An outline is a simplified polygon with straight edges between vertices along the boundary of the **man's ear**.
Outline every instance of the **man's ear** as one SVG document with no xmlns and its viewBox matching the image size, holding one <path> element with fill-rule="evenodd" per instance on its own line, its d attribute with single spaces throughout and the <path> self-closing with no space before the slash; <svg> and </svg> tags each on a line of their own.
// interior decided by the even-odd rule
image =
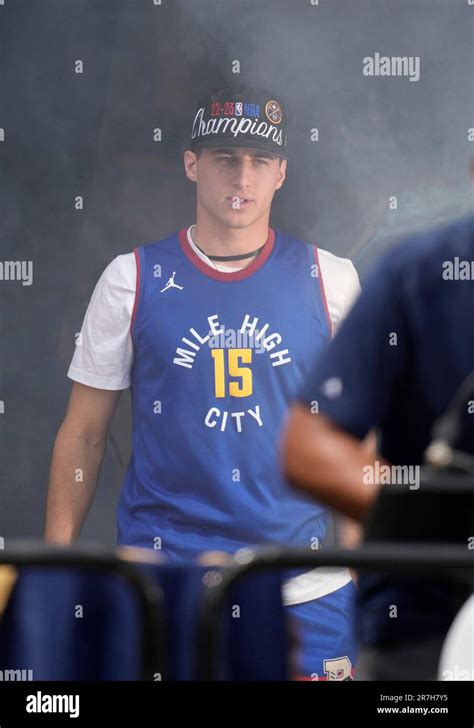
<svg viewBox="0 0 474 728">
<path fill-rule="evenodd" d="M 288 160 L 284 159 L 279 163 L 279 172 L 278 181 L 276 186 L 275 189 L 280 189 L 282 186 L 285 180 L 287 171 L 287 161 Z"/>
<path fill-rule="evenodd" d="M 189 150 L 185 150 L 183 160 L 186 175 L 191 181 L 196 182 L 197 180 L 197 156 L 193 151 Z"/>
</svg>

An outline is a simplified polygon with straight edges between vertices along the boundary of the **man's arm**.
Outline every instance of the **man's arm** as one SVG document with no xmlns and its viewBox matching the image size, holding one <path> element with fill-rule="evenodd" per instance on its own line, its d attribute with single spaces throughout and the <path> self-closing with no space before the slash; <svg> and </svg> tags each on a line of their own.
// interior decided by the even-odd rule
<svg viewBox="0 0 474 728">
<path fill-rule="evenodd" d="M 297 487 L 310 493 L 323 502 L 351 518 L 360 522 L 364 520 L 378 490 L 378 486 L 363 483 L 363 466 L 375 464 L 375 456 L 363 442 L 339 429 L 330 419 L 322 414 L 312 414 L 310 410 L 301 404 L 297 404 L 292 407 L 282 442 L 284 466 L 287 478 Z"/>
<path fill-rule="evenodd" d="M 108 429 L 120 397 L 122 390 L 110 390 L 98 389 L 74 382 L 66 415 L 57 435 L 53 451 L 50 473 L 46 514 L 45 538 L 46 542 L 67 545 L 77 539 L 95 495 L 100 469 L 105 451 Z"/>
</svg>

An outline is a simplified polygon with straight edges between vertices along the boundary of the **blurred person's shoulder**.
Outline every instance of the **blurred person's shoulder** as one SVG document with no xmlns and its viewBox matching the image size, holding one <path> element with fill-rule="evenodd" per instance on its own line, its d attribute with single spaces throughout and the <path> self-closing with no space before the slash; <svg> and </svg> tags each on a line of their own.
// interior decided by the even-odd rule
<svg viewBox="0 0 474 728">
<path fill-rule="evenodd" d="M 458 219 L 430 229 L 404 236 L 399 243 L 383 254 L 379 261 L 381 267 L 389 269 L 394 275 L 398 275 L 409 281 L 413 279 L 422 280 L 429 282 L 438 281 L 443 272 L 443 263 L 457 258 L 462 259 L 472 258 L 474 254 L 474 215 L 467 215 Z"/>
</svg>

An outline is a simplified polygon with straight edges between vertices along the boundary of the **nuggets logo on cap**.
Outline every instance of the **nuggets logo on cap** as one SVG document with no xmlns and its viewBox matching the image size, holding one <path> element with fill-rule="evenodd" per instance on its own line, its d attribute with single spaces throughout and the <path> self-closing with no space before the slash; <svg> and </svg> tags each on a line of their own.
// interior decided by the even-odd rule
<svg viewBox="0 0 474 728">
<path fill-rule="evenodd" d="M 266 103 L 265 109 L 265 113 L 269 121 L 274 124 L 279 124 L 282 120 L 282 113 L 280 105 L 276 101 L 272 100 Z"/>
</svg>

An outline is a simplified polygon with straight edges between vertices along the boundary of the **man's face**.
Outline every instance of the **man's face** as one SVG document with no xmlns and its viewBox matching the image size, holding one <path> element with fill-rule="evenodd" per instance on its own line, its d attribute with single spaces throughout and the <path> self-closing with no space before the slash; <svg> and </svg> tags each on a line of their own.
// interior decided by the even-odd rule
<svg viewBox="0 0 474 728">
<path fill-rule="evenodd" d="M 284 182 L 286 171 L 286 160 L 281 160 L 276 155 L 247 148 L 232 148 L 212 149 L 206 148 L 202 150 L 199 159 L 190 149 L 185 152 L 184 163 L 188 178 L 197 183 L 197 193 L 198 205 L 212 217 L 229 228 L 243 228 L 248 227 L 265 215 L 269 217 L 272 200 L 276 189 L 280 188 Z"/>
</svg>

